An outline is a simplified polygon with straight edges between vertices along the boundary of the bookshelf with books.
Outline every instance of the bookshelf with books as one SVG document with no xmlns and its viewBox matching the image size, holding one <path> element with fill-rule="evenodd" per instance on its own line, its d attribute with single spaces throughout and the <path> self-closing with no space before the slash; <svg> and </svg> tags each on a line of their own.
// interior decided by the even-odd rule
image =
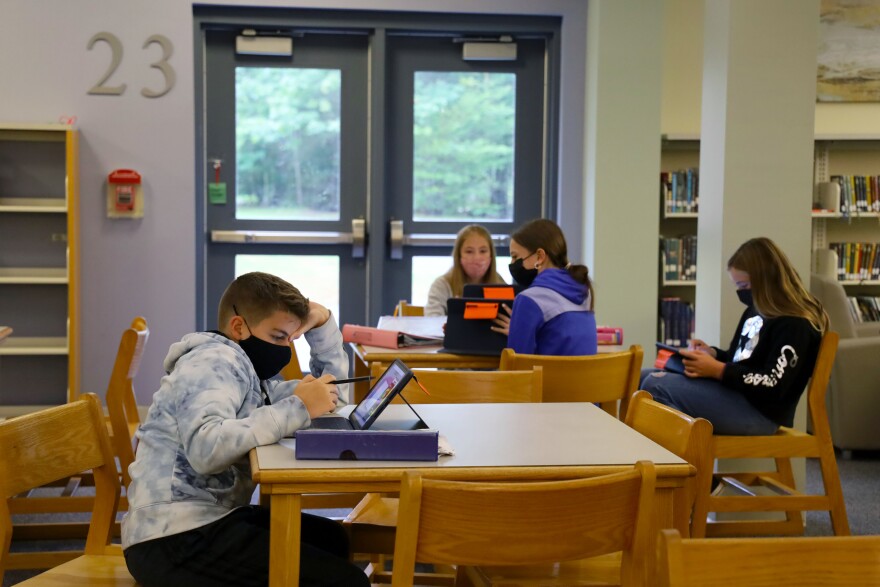
<svg viewBox="0 0 880 587">
<path fill-rule="evenodd" d="M 660 222 L 658 233 L 660 239 L 658 271 L 659 313 L 658 340 L 674 346 L 684 346 L 692 336 L 696 278 L 697 232 L 697 221 L 699 209 L 699 138 L 692 135 L 664 135 L 662 139 L 661 168 L 659 188 Z"/>
<path fill-rule="evenodd" d="M 64 124 L 38 124 L 0 123 L 0 323 L 12 327 L 12 333 L 0 345 L 0 416 L 11 416 L 44 406 L 65 403 L 78 395 L 77 332 L 78 328 L 77 233 L 78 221 L 77 132 Z"/>
<path fill-rule="evenodd" d="M 812 271 L 834 278 L 843 284 L 850 297 L 875 297 L 880 295 L 880 136 L 840 136 L 836 137 L 817 137 L 815 145 L 815 186 L 813 201 L 813 248 Z"/>
</svg>

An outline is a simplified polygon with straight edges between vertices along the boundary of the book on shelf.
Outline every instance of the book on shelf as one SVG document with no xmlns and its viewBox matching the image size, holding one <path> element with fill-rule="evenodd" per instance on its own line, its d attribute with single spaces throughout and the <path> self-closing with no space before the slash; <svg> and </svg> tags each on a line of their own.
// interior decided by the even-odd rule
<svg viewBox="0 0 880 587">
<path fill-rule="evenodd" d="M 850 305 L 851 313 L 855 322 L 880 322 L 880 297 L 874 296 L 848 296 L 847 298 Z"/>
<path fill-rule="evenodd" d="M 676 297 L 661 298 L 660 305 L 660 339 L 665 344 L 677 347 L 685 347 L 693 337 L 694 325 L 694 310 L 691 304 Z"/>
<path fill-rule="evenodd" d="M 661 194 L 665 213 L 669 214 L 692 213 L 698 213 L 699 197 L 699 172 L 697 168 L 689 168 L 678 170 L 661 172 L 660 177 Z"/>
<path fill-rule="evenodd" d="M 665 238 L 661 236 L 661 264 L 663 268 L 663 277 L 665 282 L 682 281 L 692 281 L 696 280 L 697 235 L 685 235 L 680 237 Z"/>
<path fill-rule="evenodd" d="M 836 272 L 838 281 L 880 281 L 880 243 L 862 242 L 833 242 L 829 244 L 829 249 L 835 252 L 837 256 L 837 265 Z"/>
<path fill-rule="evenodd" d="M 839 212 L 845 215 L 874 212 L 880 212 L 880 176 L 833 175 L 828 179 L 840 185 Z"/>
</svg>

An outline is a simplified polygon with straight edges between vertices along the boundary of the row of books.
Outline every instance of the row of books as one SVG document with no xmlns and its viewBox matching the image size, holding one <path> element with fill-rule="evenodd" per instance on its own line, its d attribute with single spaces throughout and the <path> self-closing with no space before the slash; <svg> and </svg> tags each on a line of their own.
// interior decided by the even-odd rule
<svg viewBox="0 0 880 587">
<path fill-rule="evenodd" d="M 661 172 L 660 176 L 661 194 L 666 213 L 698 213 L 699 171 L 696 167 L 674 171 Z"/>
<path fill-rule="evenodd" d="M 880 176 L 835 175 L 830 177 L 831 181 L 837 182 L 840 186 L 840 212 L 846 214 L 862 212 L 880 212 Z"/>
<path fill-rule="evenodd" d="M 677 347 L 685 347 L 694 336 L 695 318 L 693 305 L 676 297 L 667 297 L 660 300 L 659 316 L 660 328 L 660 340 L 665 344 Z"/>
<path fill-rule="evenodd" d="M 862 242 L 838 242 L 829 244 L 829 248 L 837 253 L 837 280 L 842 281 L 875 281 L 880 280 L 880 243 Z"/>
<path fill-rule="evenodd" d="M 661 259 L 664 281 L 696 281 L 697 247 L 697 235 L 687 235 L 679 237 L 669 238 L 661 237 Z"/>
<path fill-rule="evenodd" d="M 880 322 L 880 297 L 862 296 L 848 296 L 848 300 L 850 304 L 850 308 L 853 318 L 857 322 Z"/>
</svg>

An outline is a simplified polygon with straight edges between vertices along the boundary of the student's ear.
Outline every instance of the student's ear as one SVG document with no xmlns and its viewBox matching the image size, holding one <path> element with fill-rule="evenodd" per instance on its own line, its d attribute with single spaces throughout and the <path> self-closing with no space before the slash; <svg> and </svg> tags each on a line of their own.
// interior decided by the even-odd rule
<svg viewBox="0 0 880 587">
<path fill-rule="evenodd" d="M 237 342 L 247 337 L 249 333 L 242 317 L 234 314 L 229 320 L 226 326 L 226 334 L 231 338 Z"/>
<path fill-rule="evenodd" d="M 535 254 L 536 264 L 543 266 L 547 260 L 547 256 L 546 251 L 542 248 L 536 248 Z"/>
</svg>

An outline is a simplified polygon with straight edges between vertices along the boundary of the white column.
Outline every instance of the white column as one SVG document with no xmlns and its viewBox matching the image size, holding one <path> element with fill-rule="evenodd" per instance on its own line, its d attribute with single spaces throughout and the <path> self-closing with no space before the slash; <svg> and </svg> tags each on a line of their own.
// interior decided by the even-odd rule
<svg viewBox="0 0 880 587">
<path fill-rule="evenodd" d="M 584 208 L 584 258 L 594 280 L 598 324 L 624 327 L 624 344 L 641 344 L 652 362 L 657 325 L 657 298 L 661 90 L 663 1 L 645 2 L 641 0 L 591 0 L 588 7 L 587 32 L 586 204 Z"/>
</svg>

